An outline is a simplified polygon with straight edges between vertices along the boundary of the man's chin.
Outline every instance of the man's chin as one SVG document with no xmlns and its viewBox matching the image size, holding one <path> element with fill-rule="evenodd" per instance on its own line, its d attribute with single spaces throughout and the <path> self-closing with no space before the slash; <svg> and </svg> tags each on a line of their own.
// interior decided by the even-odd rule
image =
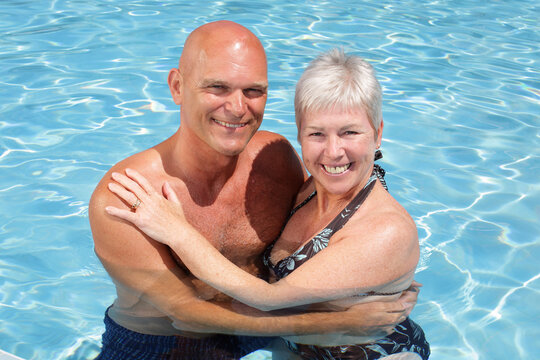
<svg viewBox="0 0 540 360">
<path fill-rule="evenodd" d="M 219 153 L 225 156 L 236 156 L 243 152 L 246 148 L 247 142 L 230 142 L 226 143 L 220 143 L 214 144 L 213 149 Z"/>
<path fill-rule="evenodd" d="M 245 149 L 245 146 L 241 147 L 237 147 L 233 148 L 230 147 L 222 148 L 222 151 L 220 151 L 223 155 L 232 157 L 237 156 L 242 153 Z"/>
<path fill-rule="evenodd" d="M 221 153 L 228 156 L 236 156 L 243 152 L 247 146 L 249 142 L 249 140 L 243 139 L 242 140 L 226 141 L 219 144 L 220 153 Z"/>
</svg>

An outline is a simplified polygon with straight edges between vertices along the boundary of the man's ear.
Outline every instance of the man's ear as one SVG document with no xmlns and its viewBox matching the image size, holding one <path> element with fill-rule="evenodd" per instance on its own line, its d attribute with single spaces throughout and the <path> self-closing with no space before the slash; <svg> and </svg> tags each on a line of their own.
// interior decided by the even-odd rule
<svg viewBox="0 0 540 360">
<path fill-rule="evenodd" d="M 178 68 L 174 68 L 170 70 L 168 77 L 168 83 L 172 98 L 175 104 L 180 105 L 182 104 L 182 100 L 183 88 L 182 90 L 183 83 L 183 79 L 181 74 Z"/>
</svg>

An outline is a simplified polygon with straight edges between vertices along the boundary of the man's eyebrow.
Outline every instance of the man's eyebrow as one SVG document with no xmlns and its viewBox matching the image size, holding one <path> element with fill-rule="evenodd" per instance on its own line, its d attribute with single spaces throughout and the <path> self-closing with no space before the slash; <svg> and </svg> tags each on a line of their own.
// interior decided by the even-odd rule
<svg viewBox="0 0 540 360">
<path fill-rule="evenodd" d="M 268 84 L 264 82 L 258 82 L 254 83 L 250 86 L 247 88 L 257 88 L 262 90 L 266 90 L 268 88 Z"/>
<path fill-rule="evenodd" d="M 311 125 L 307 125 L 309 126 L 304 127 L 304 129 L 309 130 L 321 130 L 324 128 L 320 126 Z"/>
<path fill-rule="evenodd" d="M 227 82 L 222 80 L 216 79 L 205 79 L 201 81 L 200 86 L 201 87 L 205 87 L 213 85 L 220 85 L 229 86 Z"/>
<path fill-rule="evenodd" d="M 232 86 L 226 81 L 218 79 L 205 79 L 203 80 L 202 80 L 199 86 L 204 88 L 209 86 L 216 85 L 220 85 L 228 87 Z M 252 88 L 259 89 L 265 91 L 267 90 L 268 86 L 268 84 L 264 82 L 256 82 L 245 87 L 248 88 Z"/>
</svg>

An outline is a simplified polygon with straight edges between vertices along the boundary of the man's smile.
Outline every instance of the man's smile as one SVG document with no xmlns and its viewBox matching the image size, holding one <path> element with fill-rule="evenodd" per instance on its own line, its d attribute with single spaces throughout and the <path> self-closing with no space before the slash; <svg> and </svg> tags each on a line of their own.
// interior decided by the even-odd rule
<svg viewBox="0 0 540 360">
<path fill-rule="evenodd" d="M 239 128 L 243 127 L 247 125 L 247 123 L 243 123 L 237 124 L 229 123 L 225 122 L 212 118 L 213 121 L 222 126 L 229 128 Z"/>
</svg>

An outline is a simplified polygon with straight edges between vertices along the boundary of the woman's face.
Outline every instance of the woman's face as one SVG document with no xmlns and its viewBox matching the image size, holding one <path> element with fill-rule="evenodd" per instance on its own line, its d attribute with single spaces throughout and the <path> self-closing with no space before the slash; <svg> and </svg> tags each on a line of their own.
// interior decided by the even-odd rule
<svg viewBox="0 0 540 360">
<path fill-rule="evenodd" d="M 375 150 L 380 144 L 382 136 L 382 122 L 377 135 L 364 109 L 355 109 L 350 111 L 334 111 L 330 110 L 306 113 L 302 117 L 300 127 L 300 135 L 299 139 L 302 147 L 302 155 L 306 168 L 313 176 L 316 182 L 330 193 L 337 195 L 346 194 L 350 191 L 354 192 L 358 186 L 364 186 L 371 174 Z"/>
</svg>

